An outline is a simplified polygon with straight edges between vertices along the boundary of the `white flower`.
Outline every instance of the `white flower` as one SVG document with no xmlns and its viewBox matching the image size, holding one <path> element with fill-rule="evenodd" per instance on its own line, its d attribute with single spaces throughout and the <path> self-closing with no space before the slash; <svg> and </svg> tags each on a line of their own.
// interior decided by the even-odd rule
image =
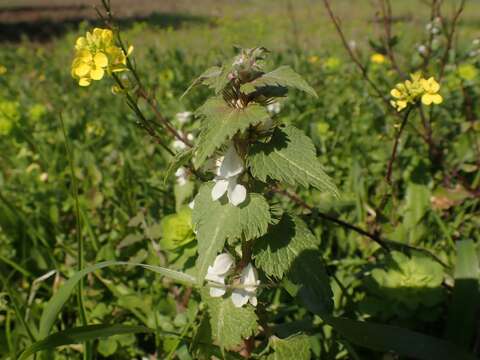
<svg viewBox="0 0 480 360">
<path fill-rule="evenodd" d="M 480 45 L 480 38 L 477 38 L 473 40 L 472 43 L 473 46 L 477 46 Z"/>
<path fill-rule="evenodd" d="M 241 271 L 240 282 L 241 288 L 235 288 L 232 292 L 231 298 L 233 303 L 236 307 L 241 307 L 250 302 L 253 306 L 257 306 L 256 290 L 260 282 L 258 279 L 258 274 L 255 268 L 250 263 Z"/>
<path fill-rule="evenodd" d="M 419 45 L 417 49 L 420 54 L 425 55 L 427 54 L 427 48 L 426 46 L 422 44 L 423 45 Z"/>
<path fill-rule="evenodd" d="M 217 175 L 214 180 L 215 184 L 211 191 L 212 200 L 215 201 L 221 198 L 226 192 L 230 204 L 237 206 L 246 200 L 246 188 L 242 185 L 237 183 L 238 178 L 244 170 L 242 160 L 237 153 L 233 144 L 232 144 L 221 161 L 217 169 Z"/>
<path fill-rule="evenodd" d="M 205 279 L 212 282 L 210 289 L 210 297 L 220 297 L 224 295 L 226 291 L 225 280 L 228 275 L 230 270 L 234 263 L 234 259 L 230 254 L 226 253 L 222 253 L 215 258 L 213 265 L 208 267 L 207 272 Z"/>
<path fill-rule="evenodd" d="M 195 201 L 196 200 L 192 200 L 188 205 L 188 206 L 192 211 L 194 209 Z"/>
<path fill-rule="evenodd" d="M 175 115 L 176 118 L 179 123 L 183 125 L 183 124 L 187 123 L 191 116 L 192 116 L 192 112 L 186 111 L 182 112 L 180 112 Z"/>
<path fill-rule="evenodd" d="M 267 106 L 267 110 L 269 113 L 274 115 L 279 113 L 281 109 L 281 106 L 279 102 L 275 102 L 268 105 Z"/>
<path fill-rule="evenodd" d="M 187 145 L 181 140 L 177 138 L 172 142 L 172 144 L 173 148 L 178 151 L 181 151 L 186 149 L 187 147 Z M 186 138 L 186 139 L 190 141 L 194 140 L 194 136 L 190 133 L 186 135 Z M 185 136 L 182 132 L 180 132 L 179 130 L 179 134 L 183 139 Z"/>
<path fill-rule="evenodd" d="M 183 167 L 181 167 L 177 169 L 175 173 L 176 179 L 178 185 L 182 186 L 186 184 L 188 179 L 186 169 Z"/>
</svg>

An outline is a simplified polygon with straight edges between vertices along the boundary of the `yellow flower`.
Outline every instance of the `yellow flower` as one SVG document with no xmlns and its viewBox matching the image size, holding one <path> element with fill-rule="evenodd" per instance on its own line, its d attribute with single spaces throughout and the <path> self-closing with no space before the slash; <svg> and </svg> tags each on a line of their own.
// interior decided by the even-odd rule
<svg viewBox="0 0 480 360">
<path fill-rule="evenodd" d="M 428 79 L 423 78 L 421 71 L 410 75 L 410 79 L 396 85 L 394 89 L 391 90 L 390 95 L 394 98 L 391 102 L 391 104 L 397 111 L 401 111 L 409 105 L 407 104 L 415 104 L 420 97 L 422 102 L 424 105 L 439 104 L 444 100 L 438 93 L 440 86 L 432 77 Z"/>
<path fill-rule="evenodd" d="M 4 65 L 0 65 L 0 75 L 4 75 L 7 71 L 7 69 Z"/>
<path fill-rule="evenodd" d="M 421 79 L 420 81 L 425 92 L 422 96 L 421 100 L 423 104 L 428 105 L 426 106 L 433 104 L 431 103 L 438 104 L 439 104 L 443 102 L 443 98 L 442 97 L 438 92 L 440 90 L 440 86 L 438 82 L 436 82 L 434 78 L 430 77 L 428 80 L 424 79 Z"/>
<path fill-rule="evenodd" d="M 318 62 L 320 58 L 316 55 L 312 55 L 308 57 L 307 60 L 310 64 L 314 64 Z"/>
<path fill-rule="evenodd" d="M 108 29 L 95 28 L 92 32 L 87 32 L 85 37 L 79 37 L 76 42 L 75 47 L 76 53 L 72 65 L 71 72 L 72 76 L 78 80 L 80 86 L 89 86 L 92 80 L 100 80 L 108 73 L 126 71 L 126 58 L 134 48 L 130 47 L 126 55 L 121 48 L 115 45 L 112 31 Z"/>
<path fill-rule="evenodd" d="M 377 53 L 373 54 L 372 54 L 370 59 L 371 61 L 372 62 L 378 64 L 382 64 L 386 62 L 386 58 L 383 54 Z"/>
</svg>

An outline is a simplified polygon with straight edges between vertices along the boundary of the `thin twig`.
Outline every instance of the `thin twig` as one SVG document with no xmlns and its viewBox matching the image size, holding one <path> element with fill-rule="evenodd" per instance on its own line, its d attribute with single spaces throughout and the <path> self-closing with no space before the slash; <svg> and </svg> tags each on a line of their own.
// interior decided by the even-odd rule
<svg viewBox="0 0 480 360">
<path fill-rule="evenodd" d="M 439 79 L 440 82 L 442 80 L 444 75 L 446 66 L 448 62 L 449 54 L 452 48 L 454 36 L 458 22 L 460 16 L 465 8 L 466 0 L 462 0 L 457 10 L 453 16 L 451 23 L 450 31 L 447 31 L 447 45 L 441 61 Z"/>
<path fill-rule="evenodd" d="M 397 131 L 390 159 L 388 163 L 386 176 L 385 177 L 386 182 L 391 185 L 391 178 L 393 169 L 393 165 L 395 161 L 397 154 L 399 142 L 400 138 L 407 123 L 409 115 L 414 107 L 409 107 L 406 111 L 403 118 L 402 122 L 398 131 Z"/>
<path fill-rule="evenodd" d="M 396 71 L 400 77 L 405 78 L 406 76 L 404 72 L 400 68 L 396 60 L 395 54 L 391 45 L 392 41 L 392 12 L 390 0 L 379 0 L 382 14 L 384 30 L 385 34 L 384 41 L 384 45 L 386 49 L 387 55 L 390 60 L 393 67 Z"/>
</svg>

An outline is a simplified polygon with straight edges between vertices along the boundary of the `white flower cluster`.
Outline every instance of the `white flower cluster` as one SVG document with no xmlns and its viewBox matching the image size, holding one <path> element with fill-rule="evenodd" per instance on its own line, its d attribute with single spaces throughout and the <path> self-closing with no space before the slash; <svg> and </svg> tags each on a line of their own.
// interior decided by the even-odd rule
<svg viewBox="0 0 480 360">
<path fill-rule="evenodd" d="M 243 162 L 239 155 L 238 155 L 234 145 L 231 144 L 224 156 L 219 161 L 216 172 L 216 176 L 214 180 L 215 184 L 211 192 L 212 200 L 215 201 L 221 198 L 226 193 L 230 204 L 237 206 L 245 201 L 247 193 L 245 186 L 237 183 L 238 179 L 244 171 Z"/>
<path fill-rule="evenodd" d="M 250 262 L 242 271 L 238 282 L 231 292 L 231 300 L 236 307 L 241 307 L 245 305 L 249 302 L 255 307 L 257 304 L 256 291 L 260 282 L 258 279 L 258 273 Z M 225 283 L 226 278 L 230 275 L 234 265 L 234 259 L 229 253 L 222 253 L 216 257 L 212 266 L 208 267 L 206 278 L 210 283 L 210 296 L 215 297 L 223 297 L 227 291 L 227 287 Z"/>
</svg>

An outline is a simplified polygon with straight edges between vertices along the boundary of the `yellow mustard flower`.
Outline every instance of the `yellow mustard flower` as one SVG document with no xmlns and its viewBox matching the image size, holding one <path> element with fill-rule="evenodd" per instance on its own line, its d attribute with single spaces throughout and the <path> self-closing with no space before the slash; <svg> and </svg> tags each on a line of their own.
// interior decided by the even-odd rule
<svg viewBox="0 0 480 360">
<path fill-rule="evenodd" d="M 0 75 L 4 75 L 7 71 L 7 69 L 4 65 L 0 65 Z"/>
<path fill-rule="evenodd" d="M 434 78 L 430 77 L 427 81 L 427 79 L 421 79 L 421 83 L 425 93 L 423 94 L 421 99 L 423 104 L 428 105 L 426 106 L 433 104 L 431 103 L 438 104 L 439 104 L 443 102 L 443 98 L 442 97 L 438 92 L 440 90 L 440 86 L 438 82 L 436 82 Z"/>
<path fill-rule="evenodd" d="M 127 70 L 126 63 L 126 58 L 134 48 L 130 47 L 126 55 L 121 48 L 115 45 L 113 34 L 112 30 L 106 29 L 96 28 L 91 32 L 87 32 L 85 37 L 79 37 L 76 42 L 75 47 L 76 53 L 72 65 L 71 72 L 72 76 L 78 80 L 80 86 L 89 86 L 92 80 L 100 80 L 104 77 L 105 73 L 119 72 Z"/>
<path fill-rule="evenodd" d="M 410 78 L 403 83 L 399 83 L 390 91 L 390 95 L 395 99 L 391 100 L 391 105 L 398 111 L 405 109 L 410 104 L 415 104 L 420 97 L 422 102 L 424 105 L 439 104 L 444 100 L 438 93 L 440 86 L 433 78 L 425 79 L 420 72 L 418 72 L 410 75 Z"/>
<path fill-rule="evenodd" d="M 370 58 L 371 62 L 378 64 L 382 64 L 386 62 L 386 58 L 383 54 L 377 53 L 373 54 L 372 54 Z"/>
</svg>

